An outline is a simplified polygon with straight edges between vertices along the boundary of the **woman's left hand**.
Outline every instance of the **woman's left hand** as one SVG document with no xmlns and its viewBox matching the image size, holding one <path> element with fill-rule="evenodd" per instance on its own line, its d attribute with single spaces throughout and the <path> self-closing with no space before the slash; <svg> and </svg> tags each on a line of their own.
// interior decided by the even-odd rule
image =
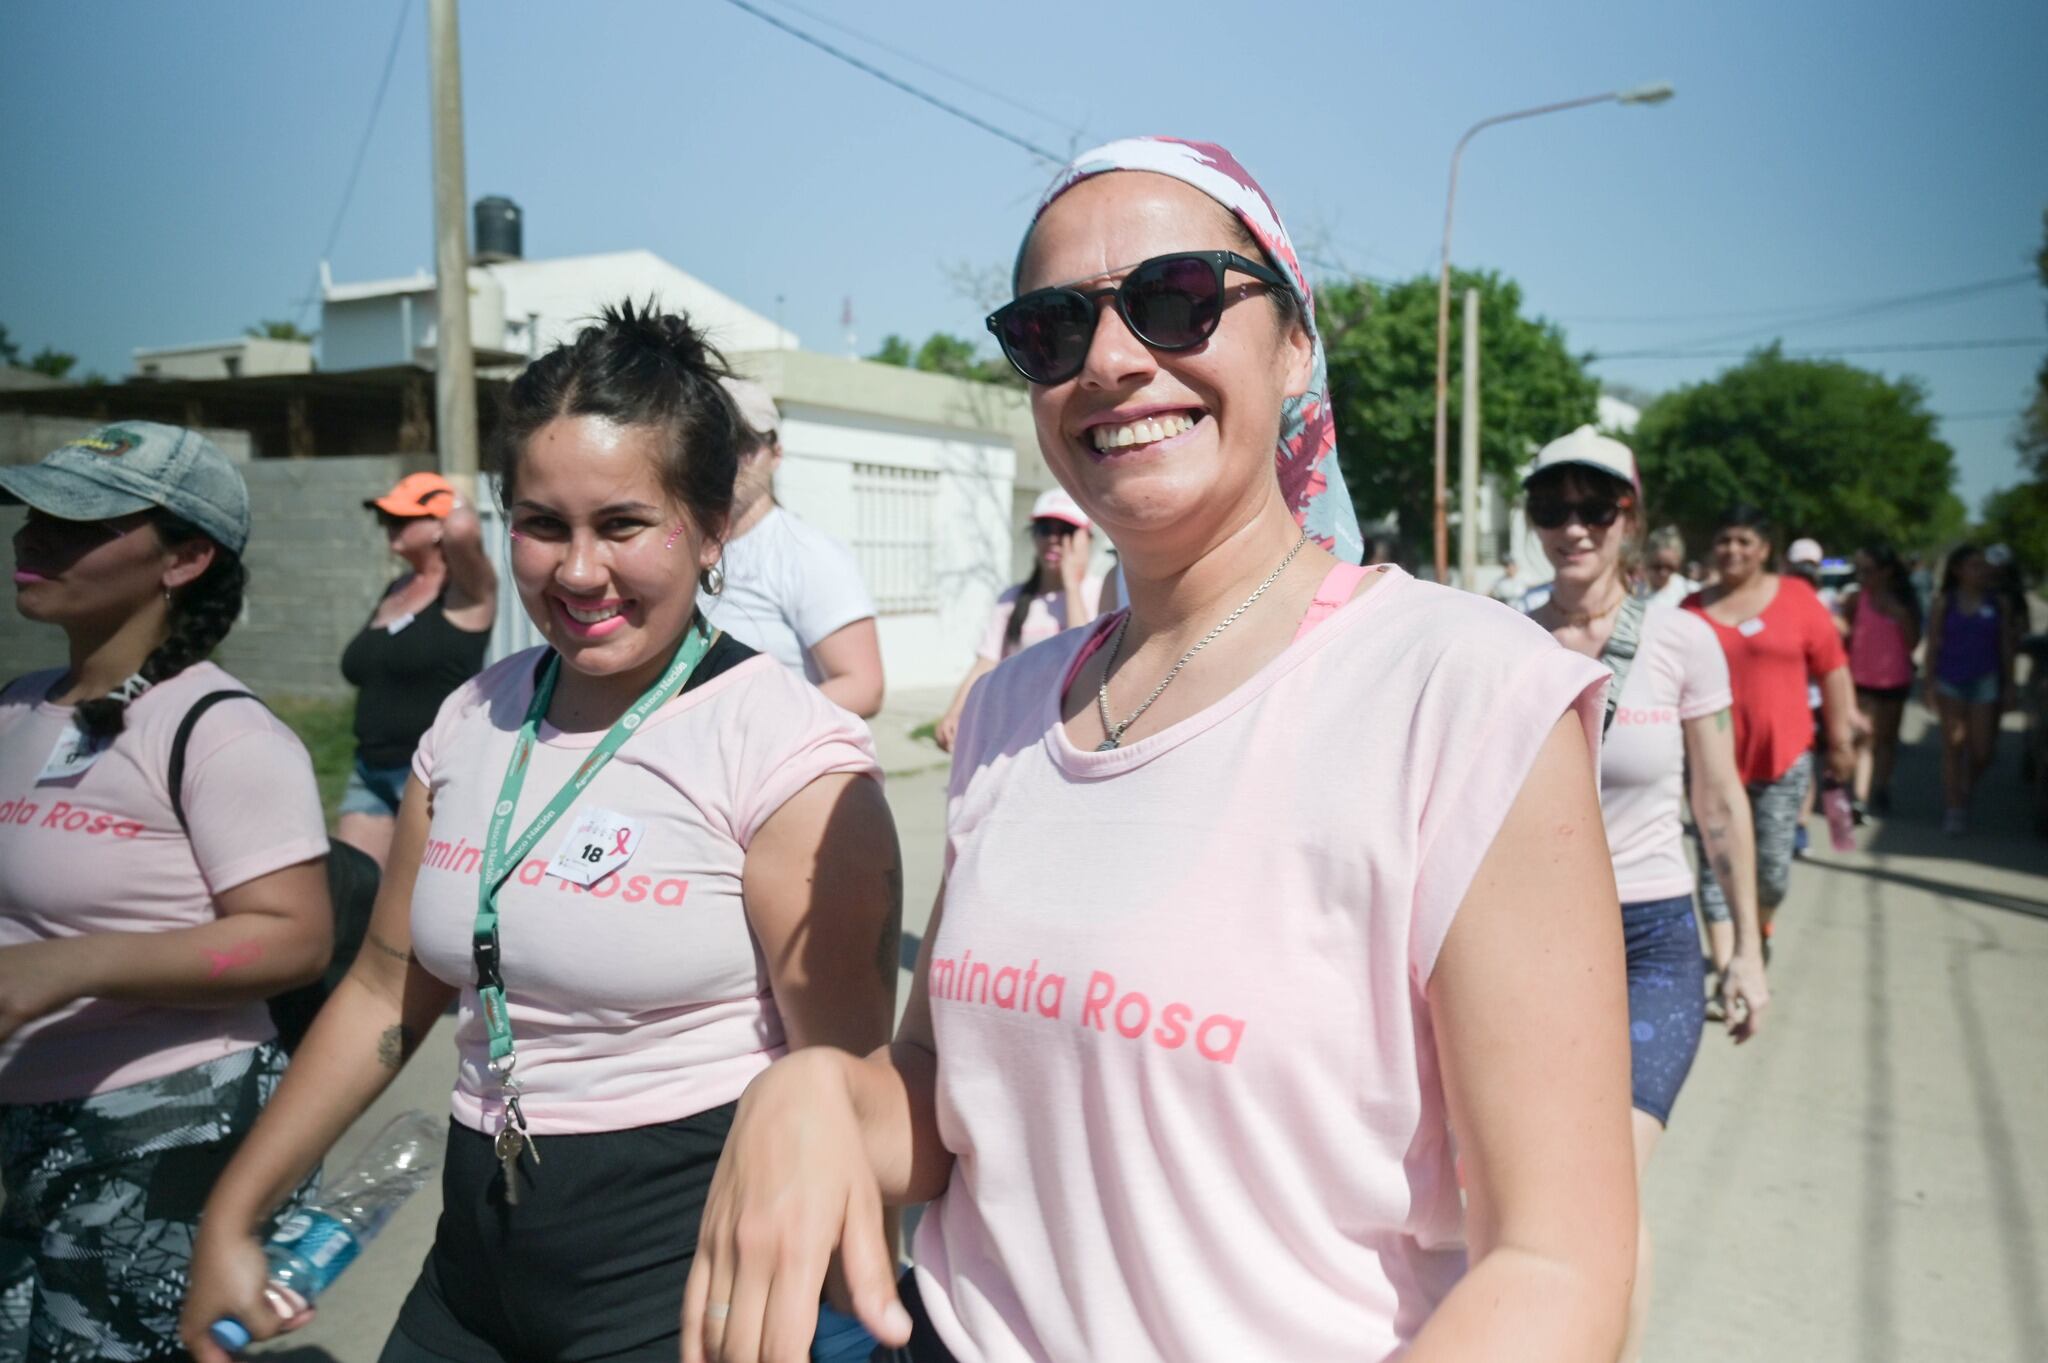
<svg viewBox="0 0 2048 1363">
<path fill-rule="evenodd" d="M 80 946 L 84 939 L 55 939 L 0 948 L 0 1042 L 4 1042 L 23 1026 L 65 1006 L 82 995 L 85 989 L 78 971 Z"/>
<path fill-rule="evenodd" d="M 1092 556 L 1092 536 L 1086 527 L 1077 527 L 1065 543 L 1059 563 L 1059 571 L 1063 589 L 1070 594 L 1077 591 L 1086 578 Z"/>
</svg>

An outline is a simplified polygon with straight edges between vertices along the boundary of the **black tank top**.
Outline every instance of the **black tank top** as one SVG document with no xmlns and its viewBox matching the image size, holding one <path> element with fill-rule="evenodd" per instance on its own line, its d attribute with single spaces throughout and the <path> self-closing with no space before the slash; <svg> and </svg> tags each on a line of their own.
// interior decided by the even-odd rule
<svg viewBox="0 0 2048 1363">
<path fill-rule="evenodd" d="M 358 756 L 365 765 L 378 769 L 408 765 L 420 738 L 432 724 L 445 697 L 483 668 L 491 632 L 463 630 L 450 622 L 444 612 L 445 593 L 417 613 L 411 622 L 395 634 L 383 626 L 367 624 L 345 649 L 341 662 L 343 677 L 359 689 L 354 724 Z"/>
</svg>

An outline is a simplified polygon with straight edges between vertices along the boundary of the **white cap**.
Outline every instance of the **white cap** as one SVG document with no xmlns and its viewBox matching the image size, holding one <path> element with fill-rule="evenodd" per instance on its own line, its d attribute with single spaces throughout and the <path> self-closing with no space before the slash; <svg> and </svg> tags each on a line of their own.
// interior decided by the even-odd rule
<svg viewBox="0 0 2048 1363">
<path fill-rule="evenodd" d="M 1040 494 L 1034 503 L 1030 517 L 1034 522 L 1041 519 L 1059 520 L 1083 529 L 1089 528 L 1090 523 L 1086 515 L 1072 497 L 1061 488 L 1055 487 Z"/>
<path fill-rule="evenodd" d="M 752 431 L 759 436 L 770 437 L 779 435 L 779 414 L 771 394 L 765 386 L 747 379 L 727 376 L 719 380 L 733 400 L 741 418 Z"/>
<path fill-rule="evenodd" d="M 1824 558 L 1822 546 L 1813 538 L 1801 538 L 1792 542 L 1786 552 L 1787 562 L 1821 564 Z"/>
<path fill-rule="evenodd" d="M 1524 486 L 1540 473 L 1559 466 L 1580 466 L 1587 467 L 1620 479 L 1641 490 L 1634 454 L 1629 447 L 1600 433 L 1593 425 L 1588 424 L 1542 447 L 1524 482 Z"/>
</svg>

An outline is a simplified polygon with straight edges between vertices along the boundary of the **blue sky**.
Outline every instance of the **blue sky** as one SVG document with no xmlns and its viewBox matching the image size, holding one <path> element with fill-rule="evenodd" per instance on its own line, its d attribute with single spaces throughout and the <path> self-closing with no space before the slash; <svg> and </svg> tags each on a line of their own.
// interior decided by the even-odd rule
<svg viewBox="0 0 2048 1363">
<path fill-rule="evenodd" d="M 1658 109 L 1596 107 L 1487 131 L 1466 156 L 1454 257 L 1519 278 L 1532 310 L 1561 321 L 1577 350 L 1672 349 L 1748 328 L 1712 349 L 1742 348 L 1780 329 L 1789 348 L 2038 338 L 2038 347 L 1856 355 L 1857 363 L 1924 381 L 1971 501 L 2017 477 L 2009 433 L 2048 341 L 2041 288 L 2026 284 L 1830 324 L 1784 324 L 1829 309 L 2014 275 L 2028 269 L 2048 202 L 2048 6 L 2024 0 L 1931 7 L 1892 0 L 1659 4 L 1372 3 L 1046 0 L 1020 5 L 904 0 L 805 6 L 1030 108 L 1020 108 L 867 45 L 774 0 L 758 3 L 1031 140 L 1060 151 L 1132 132 L 1169 132 L 1224 141 L 1260 176 L 1304 247 L 1367 274 L 1406 275 L 1434 269 L 1449 152 L 1466 125 L 1495 112 L 1663 78 L 1679 96 Z M 850 296 L 864 351 L 886 332 L 983 334 L 952 267 L 1005 263 L 1048 168 L 1023 151 L 894 91 L 719 0 L 623 0 L 575 6 L 523 2 L 467 5 L 462 16 L 469 194 L 507 193 L 525 207 L 527 252 L 538 257 L 645 246 L 789 327 L 815 349 L 842 350 L 840 310 Z M 1 322 L 29 349 L 50 343 L 115 376 L 134 347 L 221 338 L 262 317 L 289 316 L 310 291 L 403 2 L 126 4 L 19 7 L 0 46 Z M 424 0 L 412 0 L 387 94 L 330 259 L 340 281 L 403 274 L 432 264 Z M 1606 360 L 1602 376 L 1655 391 L 1711 376 L 1730 359 Z"/>
</svg>

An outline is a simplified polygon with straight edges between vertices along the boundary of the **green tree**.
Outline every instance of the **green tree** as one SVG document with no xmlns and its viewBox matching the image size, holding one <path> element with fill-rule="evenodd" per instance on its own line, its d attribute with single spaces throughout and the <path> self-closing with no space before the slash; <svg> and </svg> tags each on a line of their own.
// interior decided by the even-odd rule
<svg viewBox="0 0 2048 1363">
<path fill-rule="evenodd" d="M 2033 475 L 2038 486 L 2048 490 L 2048 358 L 2044 358 L 2037 375 L 2035 391 L 2022 419 L 2020 431 L 2016 440 L 2022 463 Z M 2037 271 L 2044 287 L 2048 289 L 2048 209 L 2043 210 L 2043 244 L 2036 258 Z"/>
<path fill-rule="evenodd" d="M 9 367 L 20 367 L 20 346 L 11 339 L 5 326 L 0 324 L 0 364 Z"/>
<path fill-rule="evenodd" d="M 894 333 L 885 337 L 879 350 L 867 357 L 871 361 L 999 385 L 1021 386 L 1022 380 L 1002 357 L 983 356 L 974 342 L 948 333 L 934 333 L 914 350 L 908 341 Z"/>
<path fill-rule="evenodd" d="M 2037 580 L 2048 571 L 2048 481 L 2037 480 L 1998 491 L 1986 499 L 1976 538 L 1985 543 L 2002 542 L 2009 545 L 2028 580 Z"/>
<path fill-rule="evenodd" d="M 1787 359 L 1775 343 L 1714 379 L 1663 395 L 1646 410 L 1634 438 L 1652 520 L 1674 522 L 1703 544 L 1721 510 L 1740 501 L 1765 509 L 1784 535 L 1811 535 L 1835 550 L 1881 539 L 1906 548 L 1929 548 L 1961 532 L 1966 512 L 1954 492 L 1954 452 L 1938 438 L 1919 383 L 1911 379 L 1894 380 L 1838 361 Z"/>
<path fill-rule="evenodd" d="M 314 335 L 303 331 L 291 320 L 266 320 L 245 329 L 245 334 L 252 337 L 276 340 L 312 342 Z"/>
<path fill-rule="evenodd" d="M 1433 542 L 1434 390 L 1438 278 L 1427 275 L 1388 286 L 1357 279 L 1317 287 L 1319 323 L 1324 334 L 1342 469 L 1362 523 L 1395 515 L 1406 554 L 1427 559 Z M 1462 343 L 1462 294 L 1473 286 L 1481 291 L 1481 410 L 1480 461 L 1483 474 L 1513 481 L 1539 445 L 1595 419 L 1598 384 L 1569 350 L 1557 325 L 1523 314 L 1521 288 L 1498 273 L 1454 271 L 1451 337 L 1450 471 L 1454 514 Z"/>
<path fill-rule="evenodd" d="M 27 367 L 32 371 L 54 379 L 63 379 L 75 365 L 77 360 L 75 355 L 57 351 L 45 345 L 31 358 Z"/>
</svg>

